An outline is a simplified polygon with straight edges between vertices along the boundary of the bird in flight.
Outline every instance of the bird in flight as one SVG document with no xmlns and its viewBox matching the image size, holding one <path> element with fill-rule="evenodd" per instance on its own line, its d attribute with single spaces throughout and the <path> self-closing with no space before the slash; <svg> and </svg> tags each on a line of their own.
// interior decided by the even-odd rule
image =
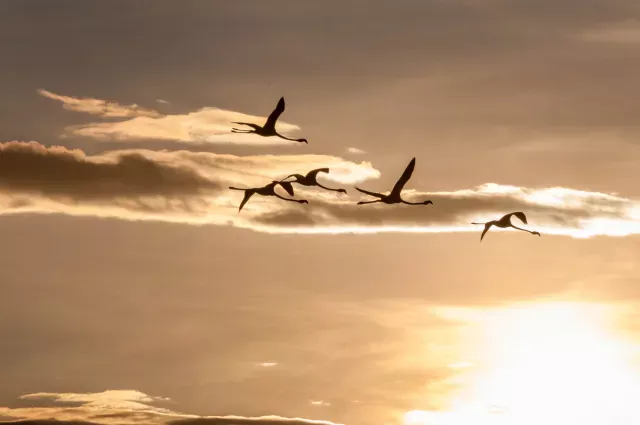
<svg viewBox="0 0 640 425">
<path fill-rule="evenodd" d="M 303 204 L 308 204 L 308 200 L 299 200 L 282 197 L 275 192 L 275 188 L 279 185 L 283 187 L 291 196 L 294 196 L 294 191 L 291 182 L 271 181 L 273 182 L 263 187 L 257 188 L 243 188 L 229 187 L 230 189 L 235 190 L 241 190 L 245 192 L 244 197 L 239 207 L 238 212 L 240 212 L 249 199 L 255 194 L 258 194 L 264 196 L 274 196 L 280 199 L 287 201 L 295 202 Z"/>
<path fill-rule="evenodd" d="M 504 215 L 501 219 L 497 220 L 490 221 L 485 223 L 477 223 L 475 222 L 470 224 L 480 224 L 485 226 L 483 231 L 481 235 L 480 241 L 481 241 L 492 225 L 501 228 L 506 228 L 510 227 L 519 230 L 531 233 L 531 234 L 540 236 L 540 233 L 536 231 L 533 231 L 517 227 L 511 223 L 511 217 L 515 215 L 518 218 L 525 224 L 528 224 L 526 216 L 523 212 L 515 212 Z"/>
<path fill-rule="evenodd" d="M 234 124 L 245 125 L 253 128 L 253 130 L 248 130 L 232 128 L 232 133 L 254 133 L 264 137 L 277 136 L 283 139 L 297 142 L 308 143 L 307 139 L 303 138 L 297 139 L 285 137 L 277 132 L 275 128 L 276 122 L 285 109 L 285 102 L 284 97 L 281 97 L 276 107 L 267 119 L 267 120 L 263 126 L 251 123 L 239 122 L 231 122 Z"/>
<path fill-rule="evenodd" d="M 292 177 L 295 179 L 292 183 L 297 183 L 304 186 L 317 186 L 326 190 L 333 191 L 341 193 L 347 193 L 346 189 L 339 189 L 329 188 L 324 186 L 317 181 L 317 177 L 319 173 L 329 173 L 329 168 L 320 168 L 309 171 L 306 175 L 296 174 L 292 174 L 281 180 L 283 181 Z"/>
<path fill-rule="evenodd" d="M 406 201 L 401 198 L 401 192 L 411 176 L 415 167 L 416 158 L 413 158 L 408 165 L 402 175 L 396 183 L 389 195 L 385 195 L 378 193 L 372 192 L 355 187 L 360 192 L 372 196 L 380 198 L 380 199 L 372 201 L 364 201 L 358 202 L 358 205 L 375 203 L 378 202 L 382 202 L 388 204 L 404 203 L 410 205 L 424 205 L 433 204 L 432 200 L 426 200 L 422 202 L 410 202 Z"/>
</svg>

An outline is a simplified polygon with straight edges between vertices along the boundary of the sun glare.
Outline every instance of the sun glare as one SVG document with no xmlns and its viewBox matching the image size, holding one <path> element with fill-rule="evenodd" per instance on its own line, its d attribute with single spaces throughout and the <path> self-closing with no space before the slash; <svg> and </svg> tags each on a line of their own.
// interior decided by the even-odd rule
<svg viewBox="0 0 640 425">
<path fill-rule="evenodd" d="M 632 365 L 632 357 L 636 352 L 635 347 L 617 335 L 611 321 L 611 310 L 597 305 L 573 303 L 545 303 L 490 310 L 472 314 L 473 321 L 481 327 L 482 337 L 478 345 L 480 361 L 446 412 L 411 411 L 404 415 L 404 425 L 478 425 L 482 424 L 527 425 L 566 425 L 570 424 L 591 425 L 627 425 L 640 423 L 640 376 Z"/>
</svg>

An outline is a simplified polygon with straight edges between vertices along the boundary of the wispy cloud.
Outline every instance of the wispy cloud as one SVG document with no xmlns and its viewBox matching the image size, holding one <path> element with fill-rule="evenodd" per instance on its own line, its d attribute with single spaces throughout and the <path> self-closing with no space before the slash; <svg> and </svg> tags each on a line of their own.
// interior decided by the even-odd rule
<svg viewBox="0 0 640 425">
<path fill-rule="evenodd" d="M 60 425 L 75 425 L 80 421 L 84 424 L 110 424 L 179 425 L 199 425 L 203 424 L 232 425 L 248 424 L 259 425 L 339 425 L 329 421 L 282 417 L 273 415 L 269 416 L 251 417 L 230 415 L 226 416 L 203 416 L 184 414 L 162 407 L 157 407 L 152 404 L 171 402 L 168 398 L 150 396 L 135 390 L 111 390 L 98 393 L 38 393 L 21 396 L 22 400 L 37 402 L 38 407 L 24 407 L 16 408 L 0 407 L 0 416 L 14 418 L 18 421 L 5 423 L 18 423 L 47 424 L 53 421 Z"/>
<path fill-rule="evenodd" d="M 350 188 L 354 184 L 380 177 L 380 172 L 369 163 L 356 163 L 337 157 L 318 155 L 265 155 L 241 156 L 185 151 L 122 150 L 93 155 L 60 147 L 47 147 L 35 142 L 10 142 L 0 144 L 0 213 L 57 213 L 118 218 L 132 220 L 158 220 L 198 224 L 231 225 L 260 231 L 282 233 L 454 232 L 481 230 L 469 222 L 496 219 L 507 212 L 526 211 L 532 228 L 545 233 L 581 237 L 598 235 L 621 236 L 640 233 L 640 202 L 617 195 L 560 188 L 528 188 L 489 184 L 470 189 L 442 192 L 422 192 L 412 189 L 406 190 L 404 195 L 407 200 L 432 199 L 434 206 L 383 205 L 355 205 L 360 194 Z M 350 196 L 296 185 L 296 198 L 309 199 L 309 205 L 292 204 L 270 197 L 254 196 L 239 215 L 237 209 L 243 193 L 227 190 L 227 186 L 258 187 L 292 173 L 303 173 L 318 167 L 330 167 L 330 173 L 321 177 L 350 190 Z M 366 187 L 376 190 L 371 181 Z"/>
<path fill-rule="evenodd" d="M 598 235 L 622 236 L 640 233 L 640 202 L 613 195 L 562 188 L 524 188 L 494 184 L 486 184 L 475 188 L 448 192 L 420 192 L 407 189 L 404 196 L 409 200 L 431 199 L 435 204 L 429 207 L 373 205 L 369 206 L 359 206 L 335 197 L 331 199 L 316 199 L 305 209 L 279 209 L 258 215 L 253 220 L 264 225 L 267 231 L 310 233 L 442 232 L 479 231 L 480 227 L 471 225 L 470 221 L 486 221 L 499 218 L 505 213 L 515 211 L 525 211 L 529 218 L 530 227 L 548 234 L 565 235 L 575 237 L 586 237 Z"/>
<path fill-rule="evenodd" d="M 355 147 L 348 147 L 347 150 L 348 153 L 360 155 L 360 154 L 364 154 L 367 153 L 363 150 Z"/>
<path fill-rule="evenodd" d="M 147 109 L 135 104 L 129 105 L 122 105 L 118 103 L 99 99 L 85 97 L 81 98 L 61 95 L 53 93 L 44 89 L 38 89 L 36 93 L 48 98 L 59 101 L 63 104 L 63 108 L 68 110 L 106 117 L 122 118 L 141 117 L 145 117 L 156 118 L 162 115 L 158 112 L 151 109 Z"/>
<path fill-rule="evenodd" d="M 46 97 L 62 102 L 65 109 L 107 117 L 129 118 L 123 121 L 95 122 L 86 124 L 67 126 L 62 136 L 74 135 L 93 138 L 102 141 L 117 141 L 124 142 L 146 140 L 159 140 L 193 144 L 236 144 L 265 146 L 298 144 L 297 142 L 289 141 L 276 137 L 263 137 L 253 134 L 231 133 L 231 129 L 238 126 L 231 122 L 245 122 L 263 125 L 267 117 L 255 116 L 233 111 L 210 107 L 205 107 L 192 112 L 181 114 L 163 114 L 151 109 L 146 109 L 136 105 L 123 105 L 98 99 L 63 96 L 41 89 L 37 92 Z M 276 129 L 283 134 L 300 130 L 298 126 L 278 119 Z M 168 104 L 166 100 L 158 99 L 157 102 Z"/>
<path fill-rule="evenodd" d="M 170 102 L 164 99 L 156 99 L 156 102 L 162 104 L 170 104 Z"/>
<path fill-rule="evenodd" d="M 640 21 L 636 20 L 627 20 L 618 22 L 605 24 L 577 34 L 574 38 L 589 42 L 628 44 L 635 44 L 640 43 Z"/>
<path fill-rule="evenodd" d="M 258 117 L 216 108 L 203 108 L 194 112 L 184 114 L 166 115 L 157 117 L 139 116 L 125 121 L 94 123 L 70 126 L 65 129 L 66 134 L 88 137 L 103 141 L 169 140 L 182 143 L 197 144 L 235 144 L 258 145 L 284 145 L 297 143 L 274 137 L 263 137 L 252 134 L 229 133 L 235 125 L 230 123 L 235 121 L 264 124 L 266 117 Z M 283 133 L 299 130 L 298 126 L 279 121 L 276 128 Z"/>
</svg>

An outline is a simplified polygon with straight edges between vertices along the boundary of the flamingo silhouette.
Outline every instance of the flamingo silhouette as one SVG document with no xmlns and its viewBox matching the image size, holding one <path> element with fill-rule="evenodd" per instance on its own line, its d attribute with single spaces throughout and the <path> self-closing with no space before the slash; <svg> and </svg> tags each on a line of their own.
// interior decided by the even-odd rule
<svg viewBox="0 0 640 425">
<path fill-rule="evenodd" d="M 333 191 L 341 193 L 347 193 L 346 189 L 335 189 L 326 187 L 321 184 L 317 181 L 317 177 L 318 173 L 329 173 L 329 168 L 320 168 L 309 171 L 306 175 L 298 174 L 292 174 L 281 180 L 283 181 L 292 177 L 296 179 L 291 183 L 297 183 L 304 186 L 317 186 L 326 190 Z"/>
<path fill-rule="evenodd" d="M 360 192 L 372 196 L 380 198 L 380 199 L 372 201 L 364 201 L 358 202 L 358 205 L 369 204 L 379 202 L 390 204 L 402 203 L 410 205 L 423 205 L 434 204 L 430 199 L 422 202 L 410 202 L 406 201 L 401 198 L 401 192 L 411 176 L 415 167 L 416 158 L 414 157 L 410 162 L 401 176 L 394 186 L 390 194 L 388 195 L 372 192 L 355 187 Z"/>
<path fill-rule="evenodd" d="M 470 224 L 480 224 L 485 226 L 483 231 L 481 235 L 480 241 L 481 241 L 492 225 L 501 228 L 506 228 L 510 227 L 519 230 L 531 233 L 531 234 L 540 236 L 540 233 L 536 231 L 533 231 L 517 227 L 511 223 L 511 217 L 515 216 L 521 220 L 524 224 L 528 224 L 526 216 L 523 212 L 515 212 L 504 215 L 500 220 L 495 220 L 484 223 L 479 223 L 475 222 Z"/>
<path fill-rule="evenodd" d="M 263 196 L 274 196 L 280 199 L 287 201 L 309 204 L 307 200 L 299 200 L 282 197 L 275 192 L 275 188 L 279 185 L 283 187 L 291 196 L 294 196 L 294 192 L 292 184 L 290 182 L 272 181 L 273 182 L 263 187 L 257 188 L 243 188 L 229 187 L 229 189 L 236 190 L 240 190 L 245 191 L 244 197 L 239 207 L 238 212 L 240 212 L 249 199 L 255 194 Z"/>
<path fill-rule="evenodd" d="M 231 122 L 234 124 L 245 125 L 253 128 L 253 130 L 247 130 L 232 128 L 232 133 L 254 133 L 264 137 L 277 136 L 283 139 L 298 142 L 308 143 L 307 139 L 302 138 L 298 139 L 290 138 L 284 136 L 278 133 L 275 128 L 276 122 L 285 109 L 285 102 L 284 97 L 281 97 L 276 107 L 267 119 L 267 120 L 263 126 L 251 123 L 239 122 Z"/>
</svg>

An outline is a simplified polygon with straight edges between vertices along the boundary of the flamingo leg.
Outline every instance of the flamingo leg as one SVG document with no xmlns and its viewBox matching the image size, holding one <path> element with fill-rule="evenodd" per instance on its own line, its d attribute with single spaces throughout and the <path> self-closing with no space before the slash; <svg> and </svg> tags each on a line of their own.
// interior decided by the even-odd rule
<svg viewBox="0 0 640 425">
<path fill-rule="evenodd" d="M 518 230 L 523 231 L 530 233 L 534 235 L 540 235 L 539 232 L 532 231 L 527 229 L 520 228 L 513 225 L 511 225 L 511 227 Z"/>
<path fill-rule="evenodd" d="M 287 201 L 295 202 L 300 203 L 308 203 L 308 201 L 304 200 L 299 200 L 288 198 L 283 197 L 279 195 L 276 193 L 274 193 L 274 196 L 280 199 Z"/>
<path fill-rule="evenodd" d="M 275 133 L 276 136 L 289 141 L 301 142 L 304 139 L 299 139 L 289 138 L 280 134 L 276 132 Z M 305 143 L 307 143 L 306 140 Z"/>
<path fill-rule="evenodd" d="M 339 192 L 343 190 L 344 189 L 335 189 L 326 187 L 318 183 L 316 183 L 317 186 L 326 190 Z"/>
<path fill-rule="evenodd" d="M 372 203 L 383 202 L 380 200 L 376 200 L 372 201 L 361 201 L 357 203 L 357 205 L 372 204 Z"/>
<path fill-rule="evenodd" d="M 402 200 L 402 203 L 409 205 L 425 205 L 425 203 L 423 202 L 410 202 Z"/>
</svg>

